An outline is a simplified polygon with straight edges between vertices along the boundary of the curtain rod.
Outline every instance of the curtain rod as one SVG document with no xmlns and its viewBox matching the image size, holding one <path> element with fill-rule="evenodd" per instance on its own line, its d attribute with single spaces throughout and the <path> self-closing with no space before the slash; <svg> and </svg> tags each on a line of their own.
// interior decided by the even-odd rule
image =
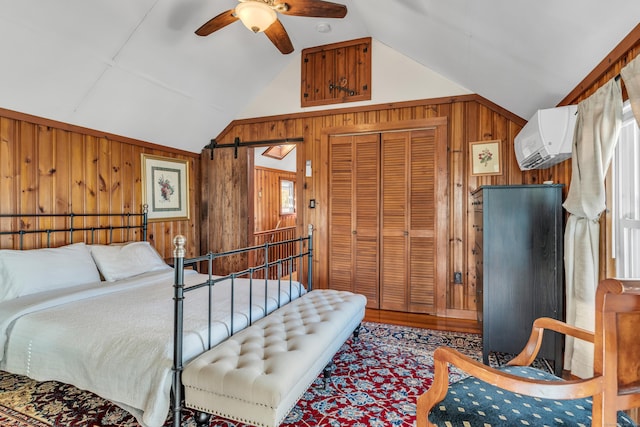
<svg viewBox="0 0 640 427">
<path fill-rule="evenodd" d="M 218 144 L 215 139 L 212 139 L 209 144 L 204 147 L 206 149 L 211 149 L 211 160 L 213 160 L 213 153 L 214 149 L 219 148 L 223 148 L 234 147 L 234 158 L 237 158 L 238 152 L 238 147 L 244 147 L 260 145 L 264 146 L 271 145 L 275 145 L 301 142 L 305 141 L 303 137 L 299 137 L 279 139 L 266 140 L 246 142 L 241 142 L 239 137 L 235 137 L 234 143 Z"/>
</svg>

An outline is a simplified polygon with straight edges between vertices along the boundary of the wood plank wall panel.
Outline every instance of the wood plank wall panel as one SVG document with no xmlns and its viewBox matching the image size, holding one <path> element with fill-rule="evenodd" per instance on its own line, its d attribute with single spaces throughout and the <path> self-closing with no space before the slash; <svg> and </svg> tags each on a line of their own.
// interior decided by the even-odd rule
<svg viewBox="0 0 640 427">
<path fill-rule="evenodd" d="M 468 196 L 465 186 L 467 171 L 465 162 L 466 156 L 465 133 L 461 127 L 450 126 L 449 137 L 449 160 L 450 178 L 448 182 L 449 206 L 449 222 L 447 226 L 450 234 L 448 251 L 449 255 L 449 272 L 458 272 L 473 271 L 473 269 L 467 270 L 465 262 L 466 258 L 465 249 L 465 238 L 468 234 L 464 226 L 467 222 L 466 200 Z M 447 302 L 447 307 L 471 307 L 475 299 L 475 281 L 465 280 L 460 284 L 454 284 L 453 273 L 448 275 L 449 279 Z M 451 106 L 450 117 L 452 123 L 458 123 L 464 120 L 465 103 L 458 103 Z"/>
<path fill-rule="evenodd" d="M 588 98 L 609 81 L 619 75 L 622 68 L 628 63 L 640 55 L 640 23 L 612 51 L 562 102 L 558 105 L 565 105 L 576 104 Z M 615 263 L 611 252 L 610 235 L 611 213 L 607 210 L 600 218 L 600 264 L 600 279 L 615 276 Z M 623 100 L 629 99 L 625 88 L 623 79 L 620 79 L 623 92 Z M 571 170 L 569 166 L 566 171 L 567 177 L 568 184 L 571 178 Z M 640 419 L 638 412 L 636 419 Z"/>
<path fill-rule="evenodd" d="M 105 134 L 92 130 L 0 109 L 0 213 L 104 213 L 141 212 L 142 206 L 141 153 L 188 160 L 190 165 L 190 220 L 153 222 L 149 224 L 148 238 L 163 257 L 171 257 L 173 249 L 172 239 L 175 234 L 185 234 L 188 242 L 188 257 L 200 253 L 198 228 L 199 218 L 199 194 L 193 190 L 199 187 L 199 154 L 184 152 L 118 136 Z M 24 248 L 31 248 L 46 245 L 46 236 L 27 235 L 24 240 Z M 74 222 L 74 226 L 106 225 L 107 219 L 87 218 Z M 18 248 L 18 238 L 9 236 L 1 236 L 0 248 Z M 63 218 L 47 218 L 40 221 L 40 227 L 56 225 L 67 226 Z M 56 246 L 69 243 L 67 236 L 52 233 L 51 244 Z M 114 239 L 139 238 L 122 231 L 114 231 Z M 76 232 L 73 237 L 74 241 L 82 241 L 90 237 L 90 233 Z M 2 229 L 19 227 L 17 223 L 10 226 L 11 219 L 2 219 Z M 105 242 L 109 232 L 94 235 L 98 242 Z M 23 228 L 32 228 L 36 226 L 32 220 L 24 220 Z M 113 225 L 124 220 L 114 218 Z"/>
<path fill-rule="evenodd" d="M 448 212 L 448 222 L 444 224 L 449 241 L 447 275 L 447 316 L 475 318 L 475 280 L 470 258 L 472 237 L 470 208 L 471 204 L 470 193 L 480 185 L 536 183 L 551 179 L 556 182 L 567 183 L 568 174 L 564 163 L 544 171 L 520 171 L 513 150 L 513 140 L 526 121 L 477 95 L 468 95 L 458 97 L 411 101 L 399 103 L 360 107 L 240 120 L 231 123 L 217 139 L 221 143 L 230 143 L 237 135 L 244 141 L 304 136 L 304 142 L 298 145 L 298 177 L 297 182 L 299 233 L 306 233 L 306 224 L 313 224 L 316 230 L 314 252 L 314 287 L 327 287 L 328 256 L 327 205 L 329 198 L 328 172 L 329 154 L 328 146 L 322 142 L 323 136 L 333 128 L 353 127 L 354 132 L 372 125 L 429 118 L 444 117 L 448 123 L 448 206 L 440 207 Z M 473 141 L 501 139 L 503 143 L 503 175 L 495 177 L 470 177 L 468 143 Z M 312 161 L 312 177 L 304 177 L 304 163 L 307 159 Z M 463 284 L 453 285 L 453 271 L 463 272 Z M 308 209 L 308 200 L 316 199 L 316 209 Z M 228 165 L 227 174 L 237 167 L 237 163 Z M 209 150 L 204 150 L 203 159 L 209 158 Z M 218 149 L 216 156 L 225 149 Z"/>
<path fill-rule="evenodd" d="M 254 167 L 254 211 L 252 214 L 254 217 L 254 231 L 258 232 L 293 226 L 296 226 L 296 215 L 280 215 L 281 194 L 280 189 L 280 179 L 290 180 L 295 182 L 297 177 L 295 172 L 291 172 L 261 167 Z"/>
<path fill-rule="evenodd" d="M 586 99 L 594 93 L 605 84 L 617 76 L 625 65 L 640 55 L 640 23 L 609 53 L 601 62 L 568 96 L 560 102 L 558 106 L 576 104 Z M 615 276 L 615 264 L 612 258 L 610 233 L 611 215 L 608 210 L 601 217 L 600 240 L 600 279 Z M 636 422 L 640 422 L 640 407 L 627 411 Z M 570 183 L 571 175 L 571 168 L 569 164 L 563 171 L 567 183 Z M 628 95 L 624 86 L 624 82 L 622 79 L 623 99 L 628 99 Z M 568 184 L 565 190 L 565 195 L 568 188 Z"/>
</svg>

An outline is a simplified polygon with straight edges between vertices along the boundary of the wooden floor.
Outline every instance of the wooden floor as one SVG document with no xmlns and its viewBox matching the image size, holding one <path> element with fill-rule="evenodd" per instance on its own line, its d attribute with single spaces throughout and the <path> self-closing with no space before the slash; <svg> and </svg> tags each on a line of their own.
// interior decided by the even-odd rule
<svg viewBox="0 0 640 427">
<path fill-rule="evenodd" d="M 364 321 L 383 323 L 405 326 L 424 328 L 438 330 L 442 330 L 473 333 L 481 333 L 481 329 L 480 324 L 476 321 L 461 319 L 444 318 L 430 315 L 370 309 L 366 309 Z"/>
</svg>

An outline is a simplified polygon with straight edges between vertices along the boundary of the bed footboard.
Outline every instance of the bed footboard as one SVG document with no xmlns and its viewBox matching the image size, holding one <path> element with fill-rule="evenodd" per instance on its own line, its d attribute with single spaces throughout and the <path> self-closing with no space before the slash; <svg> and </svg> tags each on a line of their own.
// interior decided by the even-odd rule
<svg viewBox="0 0 640 427">
<path fill-rule="evenodd" d="M 298 297 L 312 289 L 312 259 L 313 249 L 312 236 L 313 225 L 308 225 L 308 236 L 279 242 L 272 242 L 261 245 L 220 253 L 209 253 L 200 257 L 185 259 L 185 249 L 186 239 L 180 235 L 174 237 L 174 267 L 175 271 L 174 290 L 174 343 L 172 375 L 172 399 L 173 427 L 182 426 L 183 393 L 182 374 L 184 367 L 184 301 L 189 292 L 208 286 L 211 296 L 211 288 L 224 281 L 231 281 L 231 299 L 229 337 L 253 323 L 252 312 L 253 281 L 260 282 L 264 281 L 264 317 L 294 299 L 294 293 Z M 254 251 L 263 251 L 261 264 L 221 277 L 212 274 L 214 260 L 227 256 L 248 253 Z M 236 330 L 234 323 L 234 281 L 239 278 L 247 278 L 249 291 L 248 324 L 242 325 Z M 208 279 L 196 285 L 185 286 L 185 264 L 206 263 Z M 268 301 L 267 285 L 268 281 L 277 282 L 277 292 L 276 305 L 272 310 L 268 310 Z M 279 245 L 285 245 L 290 249 L 286 257 L 271 261 L 269 259 L 270 250 Z M 281 282 L 288 282 L 288 299 L 281 300 Z M 302 280 L 294 282 L 293 277 L 298 274 L 298 280 L 306 266 L 306 290 L 302 284 Z M 208 318 L 212 319 L 212 305 L 210 296 Z M 269 278 L 269 271 L 277 271 L 277 278 Z M 214 346 L 211 341 L 211 332 L 209 332 L 209 342 L 206 351 Z M 265 276 L 256 279 L 255 276 Z M 208 327 L 211 328 L 211 320 Z"/>
</svg>

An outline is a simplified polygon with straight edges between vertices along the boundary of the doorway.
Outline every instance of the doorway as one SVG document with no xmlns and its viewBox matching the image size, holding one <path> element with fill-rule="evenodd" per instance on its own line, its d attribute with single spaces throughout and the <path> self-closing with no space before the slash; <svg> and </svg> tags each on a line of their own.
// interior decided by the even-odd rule
<svg viewBox="0 0 640 427">
<path fill-rule="evenodd" d="M 269 243 L 293 239 L 297 237 L 297 229 L 298 215 L 296 203 L 297 197 L 297 150 L 295 144 L 255 147 L 250 150 L 249 156 L 252 163 L 249 168 L 249 235 L 250 245 L 257 246 Z M 279 253 L 269 253 L 269 259 L 280 259 L 289 255 L 285 246 L 279 246 Z"/>
</svg>

